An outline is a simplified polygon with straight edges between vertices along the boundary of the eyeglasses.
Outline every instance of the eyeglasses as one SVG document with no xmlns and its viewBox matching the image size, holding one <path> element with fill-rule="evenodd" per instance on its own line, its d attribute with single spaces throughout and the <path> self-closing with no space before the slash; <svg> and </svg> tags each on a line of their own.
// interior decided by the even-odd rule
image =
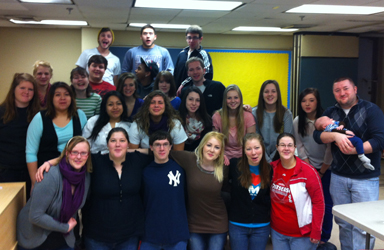
<svg viewBox="0 0 384 250">
<path fill-rule="evenodd" d="M 165 147 L 163 148 L 168 147 L 171 145 L 169 143 L 165 143 L 163 144 L 159 143 L 155 143 L 153 146 L 153 147 L 158 148 Z"/>
<path fill-rule="evenodd" d="M 76 157 L 79 155 L 82 157 L 86 157 L 90 154 L 87 152 L 72 151 L 70 153 L 71 156 Z"/>
<path fill-rule="evenodd" d="M 294 144 L 287 144 L 289 145 L 281 144 L 277 145 L 283 148 L 287 148 L 285 147 L 289 148 L 293 148 L 294 146 Z"/>
<path fill-rule="evenodd" d="M 193 36 L 186 36 L 186 40 L 198 40 L 201 38 L 197 36 L 195 36 L 191 37 Z"/>
</svg>

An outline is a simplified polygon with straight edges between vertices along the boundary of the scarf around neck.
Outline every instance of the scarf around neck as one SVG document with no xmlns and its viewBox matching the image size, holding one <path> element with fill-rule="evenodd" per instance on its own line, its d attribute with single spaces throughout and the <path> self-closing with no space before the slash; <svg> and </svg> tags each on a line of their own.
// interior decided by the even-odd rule
<svg viewBox="0 0 384 250">
<path fill-rule="evenodd" d="M 83 200 L 85 190 L 85 186 L 86 166 L 83 166 L 79 172 L 74 171 L 71 165 L 66 161 L 66 157 L 63 157 L 59 164 L 59 168 L 62 175 L 63 181 L 62 203 L 60 215 L 60 222 L 67 223 L 69 220 L 76 212 L 80 207 Z M 75 190 L 72 196 L 71 185 L 75 185 Z"/>
<path fill-rule="evenodd" d="M 149 135 L 150 135 L 159 130 L 161 130 L 167 132 L 168 132 L 169 128 L 168 127 L 168 117 L 166 115 L 162 115 L 162 117 L 159 123 L 154 123 L 151 118 L 150 121 L 150 125 L 148 131 Z"/>
</svg>

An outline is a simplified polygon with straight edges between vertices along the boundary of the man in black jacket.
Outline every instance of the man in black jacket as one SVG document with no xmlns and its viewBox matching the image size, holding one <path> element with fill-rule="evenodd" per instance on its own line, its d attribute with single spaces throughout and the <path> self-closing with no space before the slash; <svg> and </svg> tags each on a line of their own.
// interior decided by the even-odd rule
<svg viewBox="0 0 384 250">
<path fill-rule="evenodd" d="M 202 59 L 196 57 L 192 57 L 186 62 L 186 66 L 188 74 L 191 80 L 185 83 L 182 87 L 181 98 L 185 98 L 184 95 L 186 89 L 190 86 L 195 86 L 199 88 L 202 92 L 205 99 L 208 115 L 212 116 L 214 112 L 222 107 L 224 90 L 225 90 L 225 86 L 220 82 L 206 79 L 205 76 L 206 69 L 204 67 L 204 63 Z"/>
</svg>

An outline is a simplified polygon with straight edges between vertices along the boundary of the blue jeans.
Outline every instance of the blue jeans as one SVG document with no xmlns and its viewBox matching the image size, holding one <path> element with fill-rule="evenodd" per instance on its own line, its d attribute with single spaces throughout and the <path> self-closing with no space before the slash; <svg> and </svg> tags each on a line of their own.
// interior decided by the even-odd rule
<svg viewBox="0 0 384 250">
<path fill-rule="evenodd" d="M 84 237 L 84 241 L 86 248 L 87 249 L 108 250 L 137 250 L 138 248 L 139 243 L 139 239 L 136 235 L 123 242 L 117 243 L 109 243 L 97 241 L 88 237 Z"/>
<path fill-rule="evenodd" d="M 187 241 L 181 241 L 174 244 L 156 244 L 148 242 L 143 241 L 140 246 L 140 250 L 186 250 L 187 246 Z"/>
<path fill-rule="evenodd" d="M 189 245 L 190 249 L 191 250 L 223 250 L 225 244 L 227 233 L 218 234 L 198 233 L 190 233 Z"/>
<path fill-rule="evenodd" d="M 312 244 L 309 237 L 294 237 L 283 235 L 272 229 L 271 228 L 271 233 L 273 249 L 276 250 L 314 250 L 317 248 L 317 244 Z"/>
<path fill-rule="evenodd" d="M 325 212 L 323 222 L 321 237 L 321 241 L 326 242 L 330 239 L 333 225 L 333 216 L 332 212 L 333 202 L 330 193 L 330 187 L 331 171 L 329 168 L 324 174 L 322 178 L 321 178 L 323 189 L 324 198 L 325 204 Z"/>
<path fill-rule="evenodd" d="M 330 191 L 334 205 L 336 205 L 352 203 L 378 200 L 379 196 L 379 177 L 375 177 L 367 179 L 353 179 L 345 177 L 332 173 L 330 187 Z M 339 226 L 339 238 L 342 250 L 349 250 L 364 249 L 365 247 L 366 232 L 356 227 L 337 217 L 335 217 L 335 221 Z M 374 246 L 375 238 L 371 236 L 370 245 L 372 250 Z"/>
<path fill-rule="evenodd" d="M 252 250 L 265 249 L 269 238 L 270 230 L 270 225 L 262 227 L 254 228 L 249 228 L 236 225 L 229 223 L 229 232 L 231 249 L 236 250 Z"/>
</svg>

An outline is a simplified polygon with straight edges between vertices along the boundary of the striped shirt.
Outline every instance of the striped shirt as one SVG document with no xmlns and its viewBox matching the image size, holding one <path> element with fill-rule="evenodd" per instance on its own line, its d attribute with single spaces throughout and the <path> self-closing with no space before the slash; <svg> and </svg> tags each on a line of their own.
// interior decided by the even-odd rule
<svg viewBox="0 0 384 250">
<path fill-rule="evenodd" d="M 100 112 L 100 107 L 102 99 L 101 96 L 96 93 L 92 93 L 91 97 L 90 97 L 83 99 L 76 98 L 76 104 L 79 109 L 83 110 L 87 117 L 87 119 L 95 115 L 98 115 Z"/>
</svg>

